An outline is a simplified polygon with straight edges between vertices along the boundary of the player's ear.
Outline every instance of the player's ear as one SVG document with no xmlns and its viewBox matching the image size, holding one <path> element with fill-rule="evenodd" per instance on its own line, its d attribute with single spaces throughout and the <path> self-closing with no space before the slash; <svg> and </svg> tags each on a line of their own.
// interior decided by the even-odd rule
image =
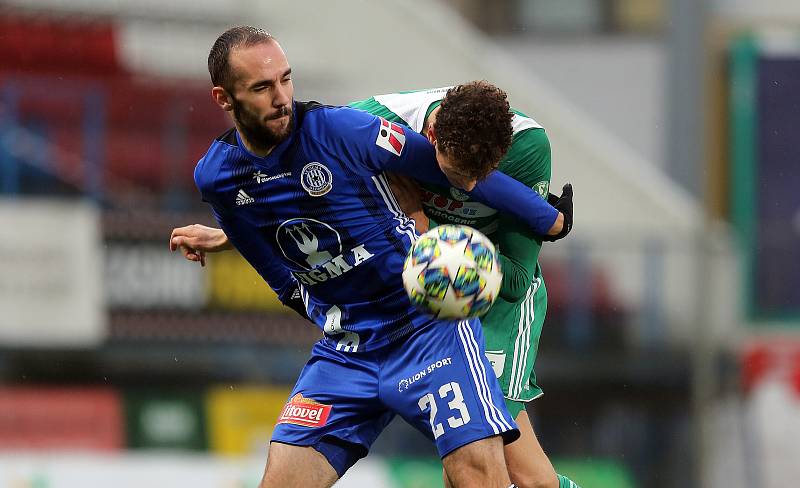
<svg viewBox="0 0 800 488">
<path fill-rule="evenodd" d="M 436 142 L 435 126 L 432 123 L 427 129 L 426 134 L 425 134 L 427 138 L 431 144 L 435 144 Z"/>
<path fill-rule="evenodd" d="M 221 108 L 226 111 L 231 111 L 233 108 L 231 99 L 229 95 L 225 89 L 219 86 L 213 86 L 211 93 L 212 97 L 217 105 Z"/>
</svg>

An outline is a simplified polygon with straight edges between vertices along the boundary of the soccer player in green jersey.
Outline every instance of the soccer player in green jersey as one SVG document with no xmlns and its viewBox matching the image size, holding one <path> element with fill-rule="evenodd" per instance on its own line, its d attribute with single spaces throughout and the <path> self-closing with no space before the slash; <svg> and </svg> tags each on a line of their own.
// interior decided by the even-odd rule
<svg viewBox="0 0 800 488">
<path fill-rule="evenodd" d="M 517 421 L 522 435 L 518 440 L 505 446 L 505 457 L 511 481 L 520 487 L 555 488 L 577 488 L 577 484 L 556 472 L 538 441 L 525 408 L 526 403 L 544 394 L 535 379 L 534 364 L 547 305 L 547 293 L 538 259 L 543 239 L 513 219 L 472 199 L 458 188 L 467 188 L 478 175 L 462 169 L 481 165 L 470 161 L 469 151 L 459 151 L 457 162 L 448 148 L 469 146 L 466 132 L 437 131 L 437 118 L 442 117 L 466 119 L 459 121 L 447 120 L 441 127 L 456 127 L 479 122 L 482 96 L 505 96 L 505 92 L 486 82 L 472 82 L 456 87 L 375 96 L 350 105 L 391 121 L 404 124 L 425 135 L 437 146 L 437 159 L 453 185 L 448 188 L 426 186 L 419 191 L 413 182 L 392 177 L 392 188 L 406 213 L 416 219 L 418 231 L 425 231 L 428 226 L 448 223 L 468 225 L 486 234 L 498 247 L 504 276 L 500 295 L 491 309 L 482 319 L 488 357 L 501 384 L 508 408 Z M 534 119 L 514 110 L 512 145 L 497 169 L 536 190 L 544 198 L 548 197 L 551 172 L 551 155 L 549 141 L 543 128 Z M 172 250 L 181 249 L 186 259 L 203 261 L 205 253 L 228 249 L 227 240 L 221 230 L 196 225 L 174 229 L 171 239 Z M 565 186 L 559 210 L 567 210 L 571 227 L 571 186 Z"/>
</svg>

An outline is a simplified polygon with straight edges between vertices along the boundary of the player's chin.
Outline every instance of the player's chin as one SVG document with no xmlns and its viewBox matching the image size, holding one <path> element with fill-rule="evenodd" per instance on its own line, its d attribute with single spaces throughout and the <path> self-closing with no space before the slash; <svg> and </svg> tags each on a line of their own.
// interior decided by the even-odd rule
<svg viewBox="0 0 800 488">
<path fill-rule="evenodd" d="M 267 128 L 272 132 L 276 134 L 285 135 L 288 131 L 290 123 L 290 117 L 289 115 L 275 119 L 271 119 L 266 122 Z"/>
<path fill-rule="evenodd" d="M 260 132 L 266 140 L 273 144 L 278 144 L 286 139 L 290 132 L 290 128 L 287 126 L 281 126 L 268 123 L 264 123 L 260 128 Z"/>
</svg>

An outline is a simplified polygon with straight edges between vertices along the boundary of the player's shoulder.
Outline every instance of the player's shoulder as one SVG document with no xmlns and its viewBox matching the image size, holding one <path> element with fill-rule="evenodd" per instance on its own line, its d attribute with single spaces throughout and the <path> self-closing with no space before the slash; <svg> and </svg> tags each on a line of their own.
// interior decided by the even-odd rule
<svg viewBox="0 0 800 488">
<path fill-rule="evenodd" d="M 301 129 L 309 136 L 323 143 L 329 144 L 334 143 L 348 144 L 357 141 L 359 136 L 367 132 L 372 132 L 371 128 L 380 124 L 375 116 L 361 110 L 345 106 L 318 105 L 305 113 Z"/>
<path fill-rule="evenodd" d="M 544 128 L 540 127 L 533 127 L 514 133 L 512 140 L 512 144 L 511 149 L 526 151 L 533 151 L 550 150 L 550 143 L 548 135 Z"/>
<path fill-rule="evenodd" d="M 199 190 L 204 194 L 213 190 L 215 181 L 218 175 L 227 162 L 238 155 L 238 145 L 236 139 L 236 132 L 235 128 L 230 128 L 214 139 L 206 152 L 199 160 L 195 168 L 194 175 L 195 182 Z"/>
<path fill-rule="evenodd" d="M 304 126 L 307 122 L 311 128 L 322 131 L 341 131 L 358 124 L 368 124 L 375 121 L 375 116 L 364 111 L 347 106 L 323 105 L 319 104 L 310 107 L 306 112 Z"/>
<path fill-rule="evenodd" d="M 511 110 L 513 114 L 512 121 L 512 126 L 514 134 L 531 129 L 542 129 L 545 127 L 532 117 L 513 107 Z"/>
<path fill-rule="evenodd" d="M 514 134 L 511 147 L 498 168 L 503 173 L 529 186 L 537 185 L 542 179 L 549 179 L 551 163 L 551 149 L 549 139 L 544 129 L 540 128 L 530 128 Z"/>
</svg>

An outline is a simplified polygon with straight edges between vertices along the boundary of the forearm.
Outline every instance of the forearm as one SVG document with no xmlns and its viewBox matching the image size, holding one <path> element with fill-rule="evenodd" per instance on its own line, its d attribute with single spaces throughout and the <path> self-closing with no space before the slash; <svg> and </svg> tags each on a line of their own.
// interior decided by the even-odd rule
<svg viewBox="0 0 800 488">
<path fill-rule="evenodd" d="M 535 275 L 539 253 L 541 249 L 541 244 L 530 230 L 509 217 L 503 217 L 499 223 L 499 229 L 495 237 L 499 250 L 499 259 L 503 274 L 503 279 L 499 295 L 505 300 L 511 302 L 516 302 L 524 298 Z"/>
<path fill-rule="evenodd" d="M 551 228 L 547 231 L 546 235 L 553 236 L 558 235 L 562 231 L 564 224 L 565 220 L 564 213 L 558 212 L 556 219 Z"/>
<path fill-rule="evenodd" d="M 486 179 L 482 180 L 470 194 L 474 198 L 499 211 L 516 218 L 527 226 L 537 235 L 549 235 L 559 233 L 563 224 L 563 215 L 556 209 L 548 203 L 536 192 L 522 183 L 498 171 L 494 171 Z"/>
</svg>

